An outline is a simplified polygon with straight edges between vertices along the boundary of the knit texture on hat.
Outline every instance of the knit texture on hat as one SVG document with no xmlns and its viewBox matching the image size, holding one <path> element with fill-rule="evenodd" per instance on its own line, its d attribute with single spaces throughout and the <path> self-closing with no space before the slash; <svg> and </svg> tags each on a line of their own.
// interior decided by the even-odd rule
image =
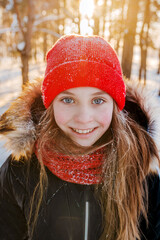
<svg viewBox="0 0 160 240">
<path fill-rule="evenodd" d="M 78 87 L 95 87 L 100 89 L 104 91 L 110 95 L 114 99 L 118 105 L 120 110 L 122 110 L 124 106 L 125 102 L 125 87 L 122 75 L 121 67 L 117 56 L 115 52 L 111 46 L 103 38 L 96 36 L 91 36 L 87 37 L 78 35 L 66 35 L 58 40 L 55 44 L 50 50 L 47 55 L 47 65 L 45 73 L 45 77 L 42 86 L 42 91 L 43 101 L 46 108 L 48 108 L 51 103 L 56 96 L 60 93 L 68 89 Z"/>
</svg>

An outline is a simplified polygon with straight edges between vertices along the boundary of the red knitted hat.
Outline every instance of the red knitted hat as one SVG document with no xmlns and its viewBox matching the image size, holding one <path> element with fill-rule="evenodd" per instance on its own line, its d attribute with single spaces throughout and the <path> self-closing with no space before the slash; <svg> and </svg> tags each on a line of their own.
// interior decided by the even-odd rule
<svg viewBox="0 0 160 240">
<path fill-rule="evenodd" d="M 97 36 L 89 36 L 71 35 L 67 35 L 60 38 L 55 44 L 49 51 L 47 55 L 47 65 L 45 73 L 45 77 L 42 85 L 42 89 L 43 103 L 47 109 L 51 103 L 56 96 L 60 93 L 68 89 L 78 87 L 95 87 L 100 89 L 104 91 L 110 95 L 114 99 L 118 105 L 120 110 L 122 110 L 124 106 L 125 102 L 125 85 L 123 80 L 121 68 L 120 63 L 116 54 L 112 47 L 102 38 Z"/>
</svg>

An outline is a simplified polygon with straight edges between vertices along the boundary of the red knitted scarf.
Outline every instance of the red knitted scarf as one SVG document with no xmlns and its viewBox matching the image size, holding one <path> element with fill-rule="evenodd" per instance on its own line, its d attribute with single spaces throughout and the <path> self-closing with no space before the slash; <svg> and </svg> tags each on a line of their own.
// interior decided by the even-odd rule
<svg viewBox="0 0 160 240">
<path fill-rule="evenodd" d="M 49 158 L 47 160 L 44 156 L 43 158 L 43 162 L 46 167 L 55 175 L 61 179 L 66 181 L 69 182 L 88 185 L 101 183 L 102 179 L 101 175 L 102 171 L 102 164 L 104 153 L 104 148 L 102 148 L 92 153 L 79 156 L 73 156 L 65 155 L 57 153 L 49 154 Z"/>
</svg>

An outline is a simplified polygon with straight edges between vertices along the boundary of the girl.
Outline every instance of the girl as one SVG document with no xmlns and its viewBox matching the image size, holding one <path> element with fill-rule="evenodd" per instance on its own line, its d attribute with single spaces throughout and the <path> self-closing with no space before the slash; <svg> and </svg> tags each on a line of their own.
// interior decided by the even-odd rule
<svg viewBox="0 0 160 240">
<path fill-rule="evenodd" d="M 67 35 L 57 41 L 47 56 L 47 65 L 44 80 L 30 84 L 21 95 L 1 117 L 0 122 L 0 133 L 7 137 L 7 146 L 13 152 L 1 168 L 0 178 L 1 182 L 0 201 L 0 239 L 7 240 L 13 239 L 18 240 L 26 239 L 41 240 L 67 240 L 71 239 L 80 240 L 160 240 L 160 197 L 159 158 L 156 137 L 157 128 L 154 108 L 150 98 L 145 98 L 140 90 L 124 84 L 121 68 L 116 53 L 104 39 L 97 36 L 84 37 L 77 35 Z"/>
</svg>

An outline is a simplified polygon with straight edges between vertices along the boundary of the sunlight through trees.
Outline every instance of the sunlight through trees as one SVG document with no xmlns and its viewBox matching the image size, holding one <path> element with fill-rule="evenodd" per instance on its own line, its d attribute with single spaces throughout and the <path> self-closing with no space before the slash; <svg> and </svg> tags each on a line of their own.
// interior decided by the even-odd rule
<svg viewBox="0 0 160 240">
<path fill-rule="evenodd" d="M 0 56 L 7 55 L 14 58 L 21 57 L 22 69 L 22 76 L 24 85 L 28 80 L 28 74 L 29 62 L 33 59 L 38 62 L 41 56 L 45 59 L 46 52 L 59 37 L 65 34 L 76 33 L 86 35 L 97 35 L 102 36 L 111 43 L 119 55 L 120 56 L 124 75 L 130 79 L 132 70 L 134 51 L 135 47 L 139 47 L 139 81 L 143 78 L 146 83 L 147 75 L 147 64 L 148 50 L 149 48 L 157 50 L 157 58 L 160 45 L 160 0 L 101 0 L 48 0 L 44 1 L 40 0 L 0 0 L 0 40 L 2 48 L 0 50 Z M 157 73 L 159 73 L 159 66 L 157 63 Z"/>
</svg>

